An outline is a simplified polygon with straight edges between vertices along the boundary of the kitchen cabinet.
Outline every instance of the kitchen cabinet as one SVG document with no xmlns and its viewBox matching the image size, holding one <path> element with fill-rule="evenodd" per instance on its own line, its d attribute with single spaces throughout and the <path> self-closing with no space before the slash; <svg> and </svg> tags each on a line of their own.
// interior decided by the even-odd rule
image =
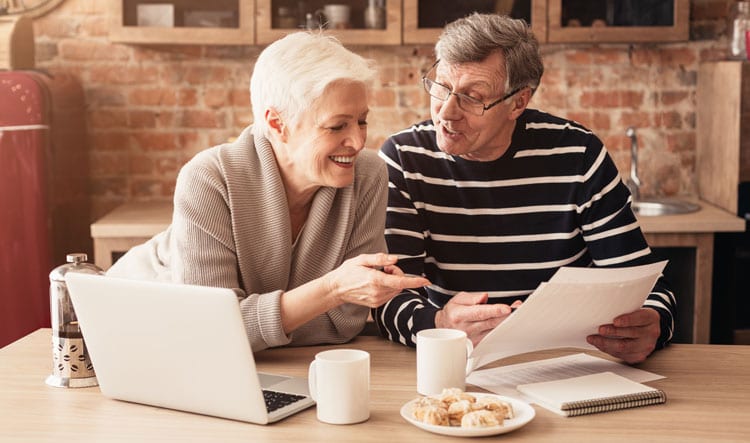
<svg viewBox="0 0 750 443">
<path fill-rule="evenodd" d="M 112 42 L 143 44 L 188 44 L 211 45 L 255 45 L 254 14 L 256 0 L 212 0 L 208 2 L 201 0 L 108 0 L 111 2 L 112 22 L 109 38 Z"/>
<path fill-rule="evenodd" d="M 446 23 L 475 11 L 506 14 L 527 20 L 540 43 L 562 43 L 653 42 L 689 40 L 689 0 L 607 0 L 599 2 L 588 2 L 584 0 L 446 0 L 382 0 L 385 11 L 384 28 L 369 29 L 364 26 L 364 12 L 369 0 L 348 0 L 337 2 L 350 6 L 350 25 L 343 29 L 325 29 L 347 45 L 434 44 Z M 317 19 L 317 13 L 331 0 L 214 0 L 207 2 L 200 0 L 109 0 L 112 4 L 112 26 L 110 40 L 115 42 L 145 44 L 266 45 L 294 30 L 304 27 L 304 13 L 309 12 Z"/>
<path fill-rule="evenodd" d="M 541 43 L 585 43 L 671 41 L 689 40 L 689 0 L 610 0 L 595 2 L 584 0 L 499 0 L 495 1 L 471 0 L 460 2 L 443 1 L 437 4 L 432 0 L 404 0 L 403 18 L 404 24 L 403 43 L 435 43 L 444 23 L 475 11 L 505 14 L 526 20 Z"/>
<path fill-rule="evenodd" d="M 521 18 L 530 23 L 533 31 L 540 42 L 545 42 L 547 17 L 546 19 L 547 0 L 470 0 L 459 2 L 451 0 L 404 0 L 403 13 L 403 43 L 408 44 L 434 44 L 440 34 L 445 23 L 467 15 L 475 11 L 485 13 L 490 12 L 510 15 L 515 18 Z"/>
<path fill-rule="evenodd" d="M 323 32 L 333 35 L 346 45 L 362 45 L 366 44 L 391 45 L 401 45 L 401 18 L 402 0 L 382 0 L 384 7 L 384 27 L 380 29 L 368 29 L 365 25 L 365 10 L 368 5 L 368 0 L 350 0 L 335 3 L 348 5 L 350 9 L 350 24 L 344 29 L 327 29 Z M 257 44 L 268 44 L 295 30 L 292 23 L 285 27 L 278 19 L 281 8 L 286 8 L 293 17 L 297 17 L 296 24 L 298 28 L 304 27 L 303 19 L 306 13 L 311 13 L 314 19 L 321 17 L 316 12 L 320 12 L 325 4 L 329 4 L 331 0 L 313 0 L 301 1 L 279 0 L 256 0 L 256 25 Z"/>
<path fill-rule="evenodd" d="M 547 29 L 546 43 L 567 43 L 586 42 L 595 43 L 618 42 L 626 43 L 636 42 L 685 41 L 689 39 L 689 0 L 609 0 L 593 2 L 585 0 L 547 0 Z"/>
</svg>

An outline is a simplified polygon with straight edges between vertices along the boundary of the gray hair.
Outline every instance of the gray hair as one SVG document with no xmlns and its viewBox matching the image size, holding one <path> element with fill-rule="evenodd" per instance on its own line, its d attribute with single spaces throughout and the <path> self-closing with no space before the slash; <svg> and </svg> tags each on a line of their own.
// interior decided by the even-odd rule
<svg viewBox="0 0 750 443">
<path fill-rule="evenodd" d="M 376 77 L 376 72 L 371 62 L 345 48 L 336 38 L 321 33 L 305 32 L 295 32 L 275 41 L 263 50 L 256 61 L 250 84 L 251 101 L 254 118 L 253 134 L 268 137 L 268 128 L 263 115 L 268 108 L 274 108 L 289 125 L 295 125 L 303 113 L 310 109 L 313 104 L 330 84 L 340 81 L 362 82 L 369 88 Z"/>
<path fill-rule="evenodd" d="M 447 24 L 434 47 L 438 59 L 449 64 L 474 63 L 483 61 L 494 52 L 501 51 L 505 59 L 506 92 L 529 85 L 533 91 L 538 87 L 544 70 L 538 41 L 524 20 L 511 18 L 504 15 L 475 13 Z"/>
</svg>

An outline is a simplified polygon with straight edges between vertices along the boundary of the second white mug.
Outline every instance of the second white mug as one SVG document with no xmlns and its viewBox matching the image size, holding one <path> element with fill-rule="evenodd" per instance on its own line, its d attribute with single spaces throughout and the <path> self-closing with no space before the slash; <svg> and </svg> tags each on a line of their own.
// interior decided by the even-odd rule
<svg viewBox="0 0 750 443">
<path fill-rule="evenodd" d="M 366 351 L 351 349 L 335 349 L 318 353 L 309 368 L 309 386 L 311 395 L 317 403 L 317 417 L 320 421 L 332 424 L 348 424 L 357 423 L 367 420 L 370 414 L 369 404 L 370 368 L 370 355 Z"/>
<path fill-rule="evenodd" d="M 417 391 L 424 395 L 436 395 L 441 393 L 444 388 L 458 388 L 464 391 L 467 372 L 467 360 L 473 349 L 472 344 L 465 332 L 454 329 L 436 328 L 423 330 L 417 333 Z"/>
</svg>

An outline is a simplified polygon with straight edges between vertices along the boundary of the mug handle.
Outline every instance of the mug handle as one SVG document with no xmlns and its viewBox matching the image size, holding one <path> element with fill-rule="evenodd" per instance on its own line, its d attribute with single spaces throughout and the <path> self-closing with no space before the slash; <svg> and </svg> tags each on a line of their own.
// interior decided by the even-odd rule
<svg viewBox="0 0 750 443">
<path fill-rule="evenodd" d="M 467 356 L 466 361 L 467 361 L 466 366 L 466 375 L 468 376 L 473 369 L 474 364 L 473 366 L 474 361 L 471 357 L 472 351 L 473 353 L 474 348 L 473 344 L 470 339 L 467 338 L 466 341 L 467 354 L 465 355 Z"/>
<path fill-rule="evenodd" d="M 308 377 L 308 383 L 309 387 L 310 395 L 313 400 L 317 401 L 316 396 L 317 386 L 315 366 L 315 360 L 313 360 L 309 366 Z"/>
</svg>

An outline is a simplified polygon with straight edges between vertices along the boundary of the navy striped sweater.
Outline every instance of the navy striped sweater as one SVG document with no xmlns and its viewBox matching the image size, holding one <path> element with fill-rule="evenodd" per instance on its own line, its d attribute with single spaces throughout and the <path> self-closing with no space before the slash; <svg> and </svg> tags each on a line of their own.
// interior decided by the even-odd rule
<svg viewBox="0 0 750 443">
<path fill-rule="evenodd" d="M 445 154 L 437 146 L 433 121 L 425 121 L 393 135 L 383 144 L 380 154 L 387 164 L 389 176 L 389 197 L 385 233 L 389 252 L 399 257 L 399 266 L 408 274 L 425 275 L 432 283 L 431 287 L 406 291 L 372 312 L 380 333 L 391 340 L 414 347 L 417 331 L 434 327 L 434 315 L 457 291 L 489 292 L 490 302 L 507 303 L 524 299 L 542 282 L 547 281 L 560 266 L 622 267 L 656 262 L 630 207 L 631 196 L 600 139 L 580 124 L 528 108 L 518 119 L 509 149 L 497 160 L 486 162 L 471 161 Z M 644 304 L 658 311 L 661 318 L 661 334 L 656 347 L 661 348 L 672 338 L 676 299 L 661 277 Z"/>
</svg>

